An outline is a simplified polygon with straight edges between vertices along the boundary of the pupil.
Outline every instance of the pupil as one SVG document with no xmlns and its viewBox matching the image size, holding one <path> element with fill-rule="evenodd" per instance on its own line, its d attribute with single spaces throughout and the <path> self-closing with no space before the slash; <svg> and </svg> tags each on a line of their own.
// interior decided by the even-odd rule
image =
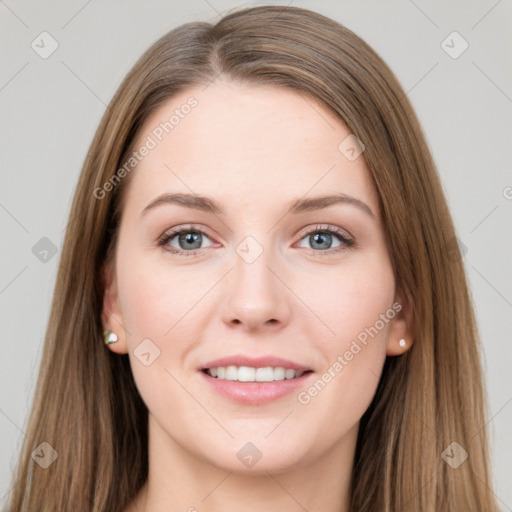
<svg viewBox="0 0 512 512">
<path fill-rule="evenodd" d="M 327 237 L 327 242 L 326 242 L 324 242 L 324 246 L 326 244 L 330 240 L 331 235 L 330 235 L 327 233 L 317 233 L 313 235 L 313 238 L 314 242 L 312 243 L 317 243 L 319 239 L 319 243 L 322 244 L 322 239 L 325 237 Z M 328 247 L 321 247 L 324 248 L 330 248 Z"/>
<path fill-rule="evenodd" d="M 193 243 L 196 242 L 199 237 L 199 233 L 187 233 L 187 234 L 181 236 L 181 241 L 183 241 L 187 244 Z M 193 248 L 197 248 L 199 247 L 195 247 Z M 199 244 L 200 246 L 200 241 Z"/>
</svg>

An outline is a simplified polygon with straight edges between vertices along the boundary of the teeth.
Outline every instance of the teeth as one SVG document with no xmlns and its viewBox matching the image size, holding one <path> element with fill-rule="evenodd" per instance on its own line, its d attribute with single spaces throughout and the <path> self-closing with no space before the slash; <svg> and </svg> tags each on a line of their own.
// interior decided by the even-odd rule
<svg viewBox="0 0 512 512">
<path fill-rule="evenodd" d="M 236 380 L 242 382 L 266 382 L 286 380 L 300 377 L 304 372 L 291 369 L 286 369 L 283 367 L 267 367 L 257 368 L 242 366 L 228 366 L 226 367 L 222 367 L 207 369 L 207 372 L 210 376 L 225 380 Z"/>
<path fill-rule="evenodd" d="M 286 379 L 290 379 L 294 378 L 296 371 L 292 369 L 286 369 L 285 372 L 285 377 Z M 302 374 L 302 372 L 299 373 Z M 299 376 L 301 375 L 296 375 Z"/>
</svg>

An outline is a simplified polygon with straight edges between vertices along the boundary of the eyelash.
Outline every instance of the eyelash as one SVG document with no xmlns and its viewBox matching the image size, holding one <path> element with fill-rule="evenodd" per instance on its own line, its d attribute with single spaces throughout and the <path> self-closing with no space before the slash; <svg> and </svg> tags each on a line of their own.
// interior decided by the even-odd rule
<svg viewBox="0 0 512 512">
<path fill-rule="evenodd" d="M 325 256 L 330 256 L 344 250 L 355 248 L 356 244 L 355 240 L 347 237 L 344 232 L 334 227 L 325 228 L 319 225 L 303 234 L 300 240 L 314 233 L 325 233 L 337 236 L 345 247 L 339 247 L 334 250 L 321 250 L 307 249 L 316 255 Z M 163 234 L 157 241 L 157 245 L 170 253 L 188 257 L 197 255 L 202 249 L 196 249 L 188 251 L 178 250 L 171 246 L 165 247 L 168 241 L 169 241 L 177 235 L 190 232 L 201 234 L 209 238 L 208 234 L 192 225 L 178 229 L 174 229 Z"/>
</svg>

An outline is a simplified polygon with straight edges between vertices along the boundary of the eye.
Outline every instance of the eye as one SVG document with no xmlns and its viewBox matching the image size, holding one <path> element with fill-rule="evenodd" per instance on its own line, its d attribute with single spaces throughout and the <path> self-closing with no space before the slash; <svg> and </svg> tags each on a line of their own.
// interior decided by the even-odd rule
<svg viewBox="0 0 512 512">
<path fill-rule="evenodd" d="M 210 239 L 204 232 L 192 226 L 173 230 L 165 233 L 158 241 L 158 246 L 162 246 L 166 250 L 172 253 L 187 256 L 192 256 L 197 254 L 198 250 L 202 249 L 201 245 L 204 238 Z M 179 246 L 177 247 L 172 244 L 173 240 Z M 168 242 L 172 242 L 169 246 Z"/>
<path fill-rule="evenodd" d="M 355 241 L 351 238 L 346 233 L 335 227 L 330 227 L 316 226 L 315 228 L 308 231 L 300 240 L 305 240 L 311 244 L 311 250 L 316 253 L 327 253 L 320 255 L 324 256 L 331 255 L 355 246 Z M 333 241 L 333 236 L 340 241 L 339 245 L 333 250 L 331 250 Z"/>
<path fill-rule="evenodd" d="M 300 240 L 306 239 L 312 247 L 307 249 L 317 255 L 328 256 L 333 254 L 355 246 L 355 240 L 351 238 L 348 234 L 336 227 L 327 227 L 318 225 L 305 233 Z M 203 231 L 192 225 L 178 229 L 174 229 L 163 234 L 158 241 L 157 244 L 167 251 L 180 256 L 195 256 L 202 248 L 202 243 L 205 239 L 210 240 L 210 237 Z M 339 241 L 337 245 L 332 251 L 333 237 Z"/>
</svg>

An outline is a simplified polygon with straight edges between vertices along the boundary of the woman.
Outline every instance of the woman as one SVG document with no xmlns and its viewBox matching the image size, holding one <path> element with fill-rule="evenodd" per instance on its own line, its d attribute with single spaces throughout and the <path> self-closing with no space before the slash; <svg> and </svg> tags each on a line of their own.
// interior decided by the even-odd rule
<svg viewBox="0 0 512 512">
<path fill-rule="evenodd" d="M 235 11 L 215 24 L 189 23 L 160 38 L 138 61 L 115 93 L 93 141 L 76 190 L 62 254 L 36 394 L 10 505 L 11 510 L 137 511 L 176 510 L 268 510 L 409 511 L 496 511 L 491 491 L 477 331 L 455 233 L 436 170 L 417 119 L 400 84 L 381 58 L 350 30 L 319 14 L 299 8 L 267 6 Z"/>
</svg>

